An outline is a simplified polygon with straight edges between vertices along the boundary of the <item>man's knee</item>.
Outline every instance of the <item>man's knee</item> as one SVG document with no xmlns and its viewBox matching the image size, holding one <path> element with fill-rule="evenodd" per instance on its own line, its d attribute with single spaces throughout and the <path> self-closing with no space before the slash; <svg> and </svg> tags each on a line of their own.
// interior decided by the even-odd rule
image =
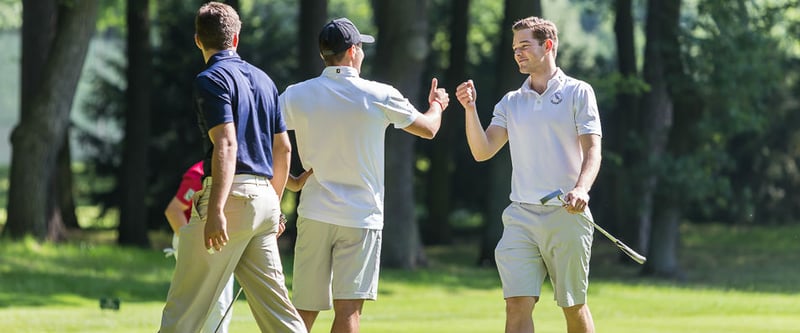
<svg viewBox="0 0 800 333">
<path fill-rule="evenodd" d="M 540 297 L 525 296 L 523 297 L 512 297 L 506 298 L 506 312 L 532 312 L 535 305 L 538 301 Z"/>
<path fill-rule="evenodd" d="M 585 304 L 578 304 L 571 306 L 562 308 L 565 313 L 570 314 L 578 314 L 588 309 L 588 306 Z"/>
<path fill-rule="evenodd" d="M 357 315 L 361 313 L 364 301 L 363 299 L 358 299 L 356 300 L 334 300 L 333 305 L 335 314 L 340 316 L 344 315 L 345 316 Z"/>
</svg>

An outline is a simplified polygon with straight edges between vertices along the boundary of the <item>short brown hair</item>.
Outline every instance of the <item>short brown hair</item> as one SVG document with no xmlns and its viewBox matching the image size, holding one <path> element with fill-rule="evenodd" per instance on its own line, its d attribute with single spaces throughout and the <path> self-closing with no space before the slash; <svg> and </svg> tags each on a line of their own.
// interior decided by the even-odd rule
<svg viewBox="0 0 800 333">
<path fill-rule="evenodd" d="M 323 61 L 326 66 L 335 66 L 342 62 L 346 55 L 347 55 L 347 51 L 345 50 L 344 52 L 336 53 L 338 54 L 328 55 L 323 55 L 321 54 Z"/>
<path fill-rule="evenodd" d="M 535 16 L 531 16 L 517 21 L 512 26 L 512 31 L 515 32 L 522 30 L 530 29 L 534 38 L 540 42 L 544 42 L 547 38 L 553 40 L 554 44 L 558 45 L 558 31 L 556 25 L 552 22 Z"/>
<path fill-rule="evenodd" d="M 239 33 L 241 28 L 241 22 L 235 9 L 228 5 L 218 2 L 209 2 L 200 7 L 195 18 L 195 27 L 197 36 L 204 48 L 209 49 L 223 50 L 233 47 L 233 37 Z"/>
</svg>

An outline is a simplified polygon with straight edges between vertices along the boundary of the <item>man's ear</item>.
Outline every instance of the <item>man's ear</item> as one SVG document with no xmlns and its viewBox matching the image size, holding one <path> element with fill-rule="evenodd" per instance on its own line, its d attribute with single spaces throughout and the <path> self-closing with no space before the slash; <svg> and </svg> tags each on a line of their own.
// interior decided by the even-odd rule
<svg viewBox="0 0 800 333">
<path fill-rule="evenodd" d="M 554 45 L 552 39 L 546 39 L 545 42 L 545 47 L 547 51 L 552 50 Z"/>
<path fill-rule="evenodd" d="M 357 47 L 354 43 L 353 45 L 351 45 L 347 52 L 348 52 L 348 57 L 355 59 L 357 52 Z"/>
<path fill-rule="evenodd" d="M 238 33 L 233 35 L 232 45 L 235 49 L 236 48 L 238 47 L 239 37 Z"/>
<path fill-rule="evenodd" d="M 203 50 L 203 47 L 201 41 L 200 41 L 198 36 L 195 32 L 194 37 L 195 45 L 201 50 Z"/>
</svg>

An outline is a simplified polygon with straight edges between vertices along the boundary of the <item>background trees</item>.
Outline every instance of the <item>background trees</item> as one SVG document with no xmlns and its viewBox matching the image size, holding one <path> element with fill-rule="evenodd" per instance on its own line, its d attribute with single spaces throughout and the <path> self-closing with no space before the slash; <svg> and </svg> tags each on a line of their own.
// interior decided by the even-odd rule
<svg viewBox="0 0 800 333">
<path fill-rule="evenodd" d="M 598 96 L 604 128 L 604 164 L 593 192 L 592 209 L 599 222 L 651 257 L 646 273 L 679 277 L 680 224 L 716 222 L 732 224 L 796 223 L 800 207 L 800 143 L 798 105 L 800 12 L 798 0 L 668 1 L 618 0 L 497 1 L 483 0 L 376 1 L 312 0 L 234 0 L 244 23 L 239 53 L 271 75 L 280 88 L 319 74 L 323 64 L 316 53 L 316 34 L 325 21 L 345 15 L 365 32 L 378 36 L 378 44 L 364 48 L 367 55 L 363 77 L 392 83 L 424 109 L 428 80 L 435 75 L 450 93 L 459 82 L 471 77 L 483 92 L 478 102 L 482 121 L 487 125 L 495 102 L 508 90 L 516 89 L 525 78 L 517 73 L 510 51 L 510 23 L 528 15 L 543 15 L 559 24 L 561 41 L 558 63 L 567 73 L 591 82 Z M 192 41 L 194 12 L 201 1 L 112 1 L 101 7 L 100 25 L 95 25 L 96 1 L 49 1 L 23 1 L 20 118 L 12 138 L 13 152 L 4 235 L 18 238 L 30 233 L 41 239 L 62 237 L 64 227 L 76 227 L 70 179 L 69 112 L 90 34 L 118 41 L 128 53 L 120 59 L 108 57 L 92 79 L 94 91 L 75 108 L 98 124 L 118 124 L 119 136 L 100 135 L 89 126 L 73 127 L 84 147 L 80 160 L 90 178 L 111 180 L 111 186 L 91 196 L 82 195 L 76 199 L 121 210 L 118 226 L 120 244 L 147 245 L 147 229 L 166 228 L 161 212 L 178 184 L 180 173 L 202 155 L 191 98 L 191 79 L 204 65 Z M 387 145 L 386 263 L 411 269 L 425 263 L 421 244 L 451 244 L 467 238 L 476 247 L 476 261 L 491 265 L 494 245 L 501 232 L 500 212 L 508 200 L 510 165 L 502 155 L 487 163 L 475 163 L 468 154 L 463 132 L 463 111 L 453 100 L 436 139 L 428 143 L 390 130 Z M 0 16 L 13 10 L 12 2 L 0 1 Z"/>
<path fill-rule="evenodd" d="M 95 29 L 95 17 L 98 2 L 90 0 L 76 1 L 61 3 L 54 1 L 23 1 L 23 41 L 22 86 L 20 119 L 11 136 L 14 157 L 11 164 L 8 206 L 8 221 L 3 233 L 13 237 L 20 237 L 30 233 L 40 239 L 58 240 L 63 237 L 63 222 L 58 197 L 60 191 L 69 193 L 72 188 L 62 188 L 57 167 L 60 153 L 67 154 L 69 113 L 90 39 Z M 75 214 L 72 210 L 65 214 Z"/>
</svg>

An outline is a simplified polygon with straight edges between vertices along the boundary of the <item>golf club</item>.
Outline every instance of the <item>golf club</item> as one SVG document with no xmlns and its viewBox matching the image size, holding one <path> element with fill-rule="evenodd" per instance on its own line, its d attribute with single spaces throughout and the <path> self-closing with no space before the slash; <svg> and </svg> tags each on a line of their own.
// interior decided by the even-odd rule
<svg viewBox="0 0 800 333">
<path fill-rule="evenodd" d="M 230 311 L 233 305 L 238 298 L 241 293 L 242 293 L 243 289 L 244 288 L 240 287 L 237 293 L 227 308 L 225 312 L 221 318 L 217 326 L 214 331 L 216 333 L 218 332 L 221 326 L 223 321 Z"/>
<path fill-rule="evenodd" d="M 639 254 L 602 228 L 590 219 L 584 214 L 580 212 L 580 216 L 598 230 L 616 245 L 621 250 L 627 255 L 639 264 L 645 264 L 647 258 Z M 563 205 L 567 204 L 562 197 L 564 194 L 563 190 L 558 189 L 541 198 L 540 201 L 543 205 L 556 197 Z"/>
</svg>

